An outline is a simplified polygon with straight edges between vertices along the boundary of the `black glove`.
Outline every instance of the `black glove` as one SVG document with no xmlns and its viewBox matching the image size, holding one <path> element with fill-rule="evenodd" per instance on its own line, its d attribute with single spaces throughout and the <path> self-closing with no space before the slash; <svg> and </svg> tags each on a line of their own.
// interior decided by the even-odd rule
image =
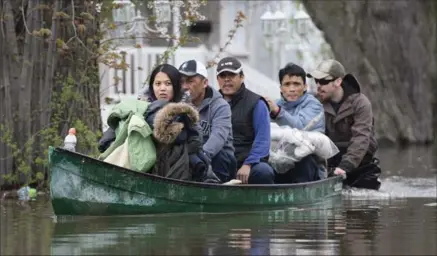
<svg viewBox="0 0 437 256">
<path fill-rule="evenodd" d="M 198 154 L 197 152 L 197 156 L 207 165 L 211 165 L 211 159 L 205 151 L 201 150 L 200 150 Z"/>
<path fill-rule="evenodd" d="M 113 142 L 115 141 L 116 137 L 115 130 L 111 128 L 108 128 L 103 134 L 102 138 L 99 140 L 98 145 L 98 149 L 100 153 L 102 153 L 108 149 L 112 143 Z"/>
<path fill-rule="evenodd" d="M 192 179 L 195 181 L 201 182 L 203 181 L 205 177 L 209 166 L 207 162 L 206 162 L 201 158 L 198 156 L 201 154 L 190 154 L 189 157 L 189 162 L 190 168 L 192 172 Z"/>
<path fill-rule="evenodd" d="M 184 127 L 182 131 L 178 136 L 175 141 L 175 143 L 179 144 L 188 142 L 192 141 L 193 137 L 195 136 L 199 136 L 199 132 L 196 128 L 192 123 L 187 114 L 181 114 L 176 117 L 175 117 L 174 121 L 179 122 L 184 124 Z M 188 151 L 192 152 L 192 149 Z"/>
<path fill-rule="evenodd" d="M 189 129 L 192 125 L 191 126 L 191 121 L 187 115 L 188 114 L 182 113 L 184 114 L 179 114 L 179 115 L 175 117 L 174 121 L 183 123 L 184 125 L 184 129 Z"/>
</svg>

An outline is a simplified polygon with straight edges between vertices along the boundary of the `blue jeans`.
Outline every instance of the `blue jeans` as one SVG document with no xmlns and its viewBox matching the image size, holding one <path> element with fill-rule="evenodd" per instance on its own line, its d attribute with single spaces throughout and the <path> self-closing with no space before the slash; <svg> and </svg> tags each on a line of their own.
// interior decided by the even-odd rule
<svg viewBox="0 0 437 256">
<path fill-rule="evenodd" d="M 225 151 L 220 151 L 216 156 L 212 158 L 211 162 L 211 166 L 213 171 L 222 182 L 226 182 L 234 178 L 235 178 L 236 173 L 237 169 L 237 161 L 233 153 L 223 152 Z"/>
<path fill-rule="evenodd" d="M 264 162 L 260 162 L 260 163 L 252 165 L 248 180 L 249 185 L 250 184 L 274 184 L 275 177 L 275 173 L 273 169 L 269 164 Z"/>
<path fill-rule="evenodd" d="M 295 183 L 299 183 L 315 181 L 320 179 L 319 174 L 319 168 L 320 168 L 312 155 L 310 155 L 303 158 L 302 160 L 295 164 L 295 167 L 285 173 L 279 174 L 281 173 L 276 173 L 275 182 L 281 184 Z"/>
</svg>

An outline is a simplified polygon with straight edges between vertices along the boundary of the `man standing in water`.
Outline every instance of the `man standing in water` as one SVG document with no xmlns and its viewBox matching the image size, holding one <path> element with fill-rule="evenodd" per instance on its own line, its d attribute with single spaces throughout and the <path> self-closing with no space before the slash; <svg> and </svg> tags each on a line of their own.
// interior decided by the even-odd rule
<svg viewBox="0 0 437 256">
<path fill-rule="evenodd" d="M 346 74 L 345 70 L 342 64 L 332 59 L 321 62 L 314 71 L 310 72 L 307 76 L 314 78 L 318 88 L 318 96 L 324 106 L 326 125 L 326 134 L 336 145 L 340 151 L 337 155 L 328 160 L 328 166 L 334 168 L 334 174 L 345 177 L 345 184 L 351 186 L 378 190 L 380 186 L 379 176 L 381 172 L 375 154 L 378 147 L 374 131 L 374 119 L 372 110 L 372 106 L 369 100 L 361 91 L 360 85 L 355 77 L 351 74 Z"/>
</svg>

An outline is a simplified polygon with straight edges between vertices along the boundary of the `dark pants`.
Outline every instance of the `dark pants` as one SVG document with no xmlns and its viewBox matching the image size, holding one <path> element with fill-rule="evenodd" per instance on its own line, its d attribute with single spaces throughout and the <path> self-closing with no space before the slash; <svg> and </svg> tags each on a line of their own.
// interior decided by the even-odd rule
<svg viewBox="0 0 437 256">
<path fill-rule="evenodd" d="M 274 182 L 275 174 L 273 169 L 269 164 L 264 162 L 260 162 L 260 163 L 252 165 L 248 180 L 249 185 L 250 184 L 274 184 Z"/>
<path fill-rule="evenodd" d="M 381 175 L 381 170 L 379 166 L 379 162 L 376 158 L 369 163 L 361 165 L 357 168 L 348 172 L 347 173 L 346 178 L 343 182 L 343 184 L 352 187 L 368 189 L 379 190 L 381 183 L 379 179 L 380 173 Z"/>
<path fill-rule="evenodd" d="M 229 153 L 221 151 L 213 158 L 212 157 L 211 166 L 213 171 L 218 177 L 222 182 L 226 182 L 234 178 L 235 178 L 236 173 L 237 169 L 237 161 L 233 153 Z"/>
<path fill-rule="evenodd" d="M 303 159 L 294 165 L 296 166 L 287 172 L 282 174 L 276 172 L 275 182 L 279 184 L 300 183 L 315 181 L 320 179 L 319 174 L 319 166 L 313 156 L 310 155 L 303 158 Z"/>
<path fill-rule="evenodd" d="M 379 190 L 381 183 L 379 179 L 381 172 L 379 165 L 379 160 L 371 154 L 367 153 L 358 167 L 355 169 L 348 171 L 346 175 L 346 178 L 343 182 L 344 185 L 351 187 Z M 341 160 L 342 155 L 342 151 L 332 158 L 328 160 L 328 164 L 330 171 L 329 176 L 333 176 L 333 171 L 339 164 Z"/>
</svg>

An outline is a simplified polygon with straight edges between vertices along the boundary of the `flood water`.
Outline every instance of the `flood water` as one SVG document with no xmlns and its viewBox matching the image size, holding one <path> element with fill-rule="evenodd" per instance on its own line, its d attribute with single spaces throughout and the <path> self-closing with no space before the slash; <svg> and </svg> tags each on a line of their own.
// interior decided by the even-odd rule
<svg viewBox="0 0 437 256">
<path fill-rule="evenodd" d="M 1 204 L 0 239 L 1 255 L 79 255 L 83 254 L 120 255 L 326 255 L 437 255 L 437 212 L 436 193 L 437 151 L 426 148 L 415 148 L 402 151 L 383 149 L 379 154 L 384 175 L 381 190 L 376 192 L 363 190 L 345 191 L 340 200 L 301 209 L 291 208 L 280 210 L 240 214 L 200 214 L 134 217 L 106 217 L 54 218 L 49 199 L 42 197 L 27 204 L 20 204 L 14 200 L 3 200 Z"/>
</svg>

